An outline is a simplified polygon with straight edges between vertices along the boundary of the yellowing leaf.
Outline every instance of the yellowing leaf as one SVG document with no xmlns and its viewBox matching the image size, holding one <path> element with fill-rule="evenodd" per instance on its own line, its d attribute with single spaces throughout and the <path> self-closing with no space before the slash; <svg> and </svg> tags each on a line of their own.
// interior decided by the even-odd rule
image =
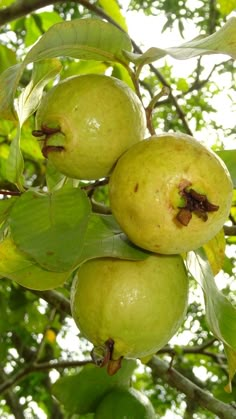
<svg viewBox="0 0 236 419">
<path fill-rule="evenodd" d="M 194 252 L 189 252 L 187 256 L 187 266 L 190 273 L 200 284 L 203 290 L 204 294 L 206 318 L 209 328 L 216 337 L 223 342 L 228 360 L 229 382 L 225 389 L 229 392 L 231 391 L 231 381 L 236 371 L 236 308 L 224 294 L 219 291 L 215 283 L 213 274 L 209 262 L 203 249 L 201 248 Z"/>
<path fill-rule="evenodd" d="M 190 41 L 176 47 L 172 47 L 165 49 L 153 47 L 148 49 L 144 54 L 138 54 L 127 52 L 124 53 L 130 60 L 141 67 L 145 64 L 158 60 L 168 54 L 174 58 L 180 60 L 186 60 L 198 56 L 214 54 L 226 54 L 235 59 L 236 57 L 236 17 L 232 17 L 217 31 L 208 36 L 199 36 Z"/>
<path fill-rule="evenodd" d="M 235 8 L 236 10 L 236 0 L 218 0 L 217 2 L 219 6 L 221 14 L 227 15 L 231 13 Z"/>
<path fill-rule="evenodd" d="M 37 290 L 48 290 L 62 286 L 70 275 L 70 272 L 66 272 L 60 273 L 48 271 L 39 266 L 33 259 L 29 257 L 23 252 L 19 250 L 11 238 L 9 237 L 0 243 L 0 276 L 8 278 L 27 288 Z"/>
<path fill-rule="evenodd" d="M 99 4 L 104 10 L 115 22 L 119 24 L 119 26 L 125 30 L 127 33 L 128 29 L 128 28 L 124 17 L 121 12 L 120 8 L 116 0 L 99 0 Z"/>
<path fill-rule="evenodd" d="M 225 390 L 226 392 L 230 392 L 232 391 L 232 387 L 231 383 L 235 374 L 236 374 L 236 351 L 233 350 L 233 349 L 226 345 L 224 345 L 224 349 L 227 357 L 228 363 L 229 381 L 227 385 L 225 386 Z"/>
<path fill-rule="evenodd" d="M 226 243 L 223 228 L 216 236 L 203 246 L 204 249 L 211 267 L 214 276 L 220 271 L 223 265 L 225 257 L 225 249 Z"/>
</svg>

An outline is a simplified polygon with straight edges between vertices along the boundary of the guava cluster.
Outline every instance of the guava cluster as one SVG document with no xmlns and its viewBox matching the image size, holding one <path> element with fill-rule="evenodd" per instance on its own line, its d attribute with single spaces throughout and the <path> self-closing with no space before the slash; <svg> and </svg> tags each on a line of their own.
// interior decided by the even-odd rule
<svg viewBox="0 0 236 419">
<path fill-rule="evenodd" d="M 186 313 L 188 296 L 188 279 L 182 255 L 198 248 L 210 240 L 220 231 L 228 216 L 231 207 L 233 187 L 229 172 L 221 159 L 210 149 L 189 135 L 169 132 L 148 137 L 147 133 L 144 107 L 135 92 L 123 82 L 112 77 L 102 75 L 88 74 L 67 79 L 52 88 L 43 99 L 37 113 L 35 135 L 42 137 L 42 152 L 58 171 L 71 178 L 89 181 L 107 178 L 111 211 L 122 230 L 133 244 L 147 251 L 143 261 L 108 258 L 107 257 L 86 261 L 78 270 L 72 289 L 71 304 L 73 317 L 81 332 L 94 346 L 93 356 L 98 365 L 108 365 L 108 372 L 112 374 L 120 367 L 122 357 L 145 358 L 155 353 L 168 342 L 181 326 Z"/>
</svg>

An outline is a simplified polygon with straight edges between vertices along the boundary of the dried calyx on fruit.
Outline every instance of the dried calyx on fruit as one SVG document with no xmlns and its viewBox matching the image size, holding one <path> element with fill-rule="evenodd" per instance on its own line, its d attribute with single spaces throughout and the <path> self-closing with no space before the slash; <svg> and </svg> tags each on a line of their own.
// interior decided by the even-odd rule
<svg viewBox="0 0 236 419">
<path fill-rule="evenodd" d="M 218 204 L 217 206 L 208 201 L 208 199 L 206 195 L 198 193 L 190 186 L 190 188 L 186 187 L 180 190 L 180 194 L 184 199 L 184 206 L 180 208 L 179 212 L 177 213 L 176 218 L 182 225 L 187 226 L 192 218 L 192 212 L 204 221 L 207 221 L 208 217 L 208 212 L 217 211 L 219 208 Z"/>
<path fill-rule="evenodd" d="M 41 102 L 36 115 L 36 129 L 31 133 L 37 137 L 42 137 L 42 154 L 49 159 L 58 170 L 65 175 L 72 178 L 92 180 L 109 176 L 118 158 L 133 144 L 143 139 L 146 125 L 145 113 L 142 105 L 138 97 L 130 87 L 120 80 L 105 75 L 89 74 L 69 78 L 59 83 L 46 93 Z"/>
<path fill-rule="evenodd" d="M 177 254 L 196 249 L 214 237 L 223 226 L 228 217 L 231 208 L 233 187 L 229 172 L 224 163 L 213 151 L 203 145 L 192 137 L 181 133 L 163 133 L 149 138 L 134 145 L 122 155 L 113 171 L 109 184 L 109 191 L 110 203 L 113 214 L 123 230 L 132 242 L 141 247 L 153 252 L 165 254 Z"/>
</svg>

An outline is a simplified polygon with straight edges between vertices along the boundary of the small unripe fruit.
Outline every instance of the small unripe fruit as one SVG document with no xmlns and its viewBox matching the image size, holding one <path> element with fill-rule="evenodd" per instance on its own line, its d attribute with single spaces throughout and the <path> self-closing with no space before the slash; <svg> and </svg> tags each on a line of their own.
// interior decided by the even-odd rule
<svg viewBox="0 0 236 419">
<path fill-rule="evenodd" d="M 155 419 L 156 415 L 153 407 L 149 399 L 145 395 L 138 391 L 133 388 L 127 389 L 116 388 L 107 393 L 97 407 L 95 414 L 95 419 Z"/>
<path fill-rule="evenodd" d="M 103 75 L 89 74 L 69 78 L 59 83 L 48 92 L 42 100 L 36 115 L 36 128 L 32 134 L 36 136 L 44 136 L 42 149 L 44 156 L 48 158 L 58 170 L 65 175 L 72 178 L 93 180 L 109 176 L 117 160 L 124 151 L 143 138 L 146 126 L 145 113 L 139 98 L 128 85 L 117 79 Z"/>
</svg>

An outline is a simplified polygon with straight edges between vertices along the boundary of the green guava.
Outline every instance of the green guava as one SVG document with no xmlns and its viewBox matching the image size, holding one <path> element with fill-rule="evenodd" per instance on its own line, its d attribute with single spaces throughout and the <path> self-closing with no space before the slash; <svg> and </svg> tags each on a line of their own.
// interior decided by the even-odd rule
<svg viewBox="0 0 236 419">
<path fill-rule="evenodd" d="M 132 242 L 141 247 L 150 251 L 163 254 L 177 254 L 196 249 L 210 240 L 218 233 L 229 215 L 232 199 L 233 185 L 228 171 L 224 163 L 214 152 L 207 148 L 192 137 L 181 133 L 165 133 L 160 135 L 156 135 L 133 146 L 120 158 L 109 181 L 109 194 L 111 209 L 117 221 Z"/>
<path fill-rule="evenodd" d="M 106 394 L 98 406 L 95 413 L 95 419 L 155 419 L 156 415 L 153 407 L 150 401 L 147 396 L 136 390 L 132 388 L 127 390 L 123 389 L 115 389 Z"/>
<path fill-rule="evenodd" d="M 122 153 L 135 143 L 143 139 L 146 125 L 144 109 L 138 97 L 128 85 L 117 79 L 103 75 L 89 74 L 69 78 L 57 84 L 43 97 L 36 115 L 36 130 L 33 131 L 33 135 L 43 138 L 42 145 L 42 151 L 45 157 L 51 161 L 58 171 L 71 178 L 91 180 L 109 176 L 115 163 Z"/>
<path fill-rule="evenodd" d="M 93 353 L 101 355 L 101 365 L 105 365 L 107 362 L 119 360 L 123 357 L 142 358 L 154 353 L 164 346 L 177 331 L 183 321 L 186 312 L 188 295 L 188 280 L 184 264 L 181 256 L 177 255 L 168 256 L 152 254 L 144 260 L 140 261 L 123 260 L 111 258 L 99 258 L 85 262 L 79 269 L 72 288 L 71 297 L 71 308 L 73 317 L 80 331 L 95 347 Z"/>
</svg>

